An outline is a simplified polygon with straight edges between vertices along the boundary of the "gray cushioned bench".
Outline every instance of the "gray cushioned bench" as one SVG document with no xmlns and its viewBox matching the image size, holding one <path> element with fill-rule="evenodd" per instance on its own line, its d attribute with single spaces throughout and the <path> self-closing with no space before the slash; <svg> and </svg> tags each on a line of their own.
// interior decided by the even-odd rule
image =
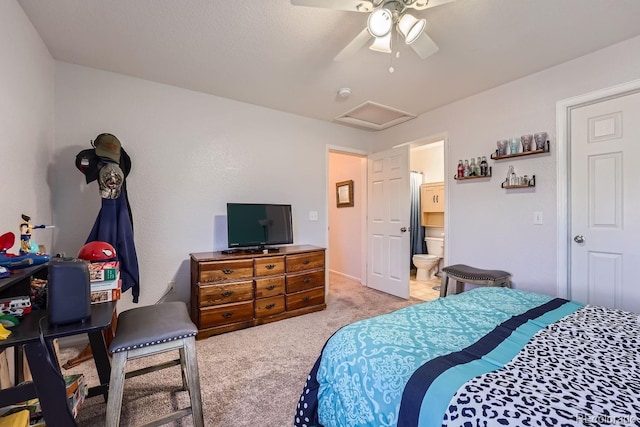
<svg viewBox="0 0 640 427">
<path fill-rule="evenodd" d="M 454 292 L 455 294 L 463 292 L 465 283 L 488 286 L 511 287 L 511 274 L 505 271 L 499 270 L 489 270 L 476 268 L 461 264 L 457 264 L 442 268 L 440 296 L 445 297 L 448 293 L 448 284 L 450 279 L 455 280 L 456 284 Z"/>
</svg>

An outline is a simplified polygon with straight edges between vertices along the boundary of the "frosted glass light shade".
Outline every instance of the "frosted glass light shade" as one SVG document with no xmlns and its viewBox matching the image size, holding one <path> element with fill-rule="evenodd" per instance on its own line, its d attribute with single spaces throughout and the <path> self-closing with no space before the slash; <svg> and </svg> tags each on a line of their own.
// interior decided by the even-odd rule
<svg viewBox="0 0 640 427">
<path fill-rule="evenodd" d="M 391 12 L 387 9 L 377 9 L 369 15 L 367 27 L 371 35 L 375 37 L 381 37 L 385 36 L 390 33 L 393 26 L 393 18 Z"/>
<path fill-rule="evenodd" d="M 417 19 L 411 15 L 407 13 L 402 16 L 399 20 L 397 26 L 398 31 L 400 32 L 405 39 L 405 44 L 410 44 L 414 42 L 420 35 L 426 26 L 426 19 Z"/>
<path fill-rule="evenodd" d="M 376 37 L 371 45 L 369 49 L 380 52 L 387 53 L 392 53 L 391 46 L 391 33 L 389 33 L 382 37 Z"/>
</svg>

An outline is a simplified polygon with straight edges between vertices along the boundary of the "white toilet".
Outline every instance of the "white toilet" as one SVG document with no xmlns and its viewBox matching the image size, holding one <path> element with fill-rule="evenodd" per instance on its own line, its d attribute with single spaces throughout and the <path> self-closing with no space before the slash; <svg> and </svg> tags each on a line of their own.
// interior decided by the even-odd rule
<svg viewBox="0 0 640 427">
<path fill-rule="evenodd" d="M 421 281 L 436 279 L 436 272 L 437 272 L 440 260 L 444 255 L 444 238 L 440 237 L 425 237 L 425 240 L 428 254 L 415 254 L 412 258 L 414 265 L 417 267 L 416 280 Z"/>
</svg>

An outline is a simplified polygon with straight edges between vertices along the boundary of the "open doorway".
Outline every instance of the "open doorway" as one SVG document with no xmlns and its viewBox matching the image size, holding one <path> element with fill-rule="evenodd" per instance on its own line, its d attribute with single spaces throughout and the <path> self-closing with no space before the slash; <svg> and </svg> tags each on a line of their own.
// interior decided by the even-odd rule
<svg viewBox="0 0 640 427">
<path fill-rule="evenodd" d="M 411 145 L 409 158 L 411 187 L 411 260 L 407 263 L 410 270 L 410 296 L 420 300 L 427 301 L 439 298 L 440 280 L 440 272 L 444 262 L 444 238 L 445 234 L 444 225 L 445 206 L 444 179 L 444 139 L 417 142 Z M 432 203 L 426 203 L 421 199 L 427 195 Z M 428 217 L 430 220 L 426 222 L 425 211 L 429 211 Z"/>
<path fill-rule="evenodd" d="M 366 220 L 366 203 L 367 185 L 366 176 L 367 158 L 365 154 L 353 152 L 330 150 L 328 154 L 328 198 L 328 270 L 330 275 L 337 275 L 366 285 Z M 339 203 L 337 184 L 351 183 L 353 203 Z"/>
<path fill-rule="evenodd" d="M 365 153 L 344 151 L 338 148 L 328 148 L 328 181 L 327 185 L 328 193 L 328 273 L 367 285 L 367 232 L 366 228 L 367 190 L 367 157 Z M 444 154 L 444 136 L 427 138 L 410 143 L 410 170 L 422 170 L 422 183 L 444 182 L 445 159 Z M 354 207 L 337 207 L 337 197 L 336 184 L 353 179 L 354 197 Z M 436 283 L 431 286 L 413 280 L 411 297 L 423 300 L 435 299 L 439 294 L 439 290 L 433 288 Z M 426 230 L 425 236 L 435 235 L 441 238 L 445 227 Z M 413 267 L 411 259 L 406 259 L 407 270 Z M 445 265 L 440 260 L 438 267 Z"/>
</svg>

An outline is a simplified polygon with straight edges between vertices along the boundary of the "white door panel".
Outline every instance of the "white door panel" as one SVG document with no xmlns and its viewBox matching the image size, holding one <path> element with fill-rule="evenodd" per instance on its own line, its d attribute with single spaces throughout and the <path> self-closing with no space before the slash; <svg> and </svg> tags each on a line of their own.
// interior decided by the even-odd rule
<svg viewBox="0 0 640 427">
<path fill-rule="evenodd" d="M 409 268 L 410 246 L 409 220 L 410 210 L 409 183 L 409 147 L 405 146 L 370 155 L 368 163 L 368 248 L 369 252 L 368 261 L 367 285 L 375 289 L 404 298 L 409 298 Z"/>
<path fill-rule="evenodd" d="M 570 271 L 570 298 L 578 301 L 640 312 L 640 287 L 636 275 L 640 262 L 640 213 L 640 184 L 638 184 L 637 161 L 640 154 L 640 94 L 632 94 L 581 107 L 572 110 L 570 130 L 571 134 L 571 214 Z"/>
</svg>

